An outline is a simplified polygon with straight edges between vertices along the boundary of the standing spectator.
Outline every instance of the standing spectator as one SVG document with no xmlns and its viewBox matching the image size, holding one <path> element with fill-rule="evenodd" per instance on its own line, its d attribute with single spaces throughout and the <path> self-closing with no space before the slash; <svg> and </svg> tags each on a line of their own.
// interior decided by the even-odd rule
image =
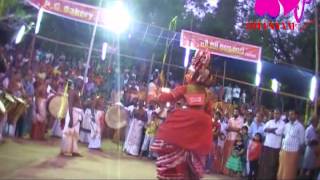
<svg viewBox="0 0 320 180">
<path fill-rule="evenodd" d="M 261 155 L 259 165 L 260 163 L 258 174 L 258 179 L 276 179 L 277 172 L 279 164 L 279 155 L 281 146 L 282 138 L 284 131 L 285 124 L 283 120 L 280 119 L 281 114 L 279 110 L 275 108 L 274 113 L 274 119 L 268 121 L 265 125 L 264 129 L 265 135 L 265 139 Z"/>
<path fill-rule="evenodd" d="M 263 114 L 259 112 L 257 113 L 256 114 L 255 120 L 251 123 L 251 124 L 249 128 L 249 138 L 252 139 L 256 133 L 260 133 L 262 136 L 263 139 L 264 137 L 264 131 Z"/>
<path fill-rule="evenodd" d="M 227 84 L 229 85 L 224 88 L 225 90 L 225 102 L 231 102 L 232 100 L 232 88 L 231 84 Z"/>
<path fill-rule="evenodd" d="M 240 96 L 241 90 L 239 86 L 238 85 L 234 85 L 236 86 L 232 89 L 232 103 L 237 104 L 239 104 L 240 100 Z"/>
<path fill-rule="evenodd" d="M 289 112 L 289 121 L 285 126 L 284 133 L 284 137 L 281 148 L 280 155 L 279 167 L 277 175 L 277 179 L 281 180 L 284 179 L 295 179 L 297 175 L 298 166 L 299 162 L 299 153 L 301 149 L 304 144 L 304 137 L 305 131 L 303 125 L 297 119 L 297 112 L 292 110 L 290 111 Z"/>
<path fill-rule="evenodd" d="M 229 157 L 230 157 L 233 147 L 235 141 L 238 133 L 239 133 L 243 125 L 244 121 L 243 117 L 240 114 L 240 113 L 239 109 L 235 109 L 233 113 L 233 117 L 229 119 L 228 124 L 228 126 L 226 130 L 227 132 L 227 138 L 225 144 L 224 143 L 223 159 L 222 161 L 223 167 L 225 167 L 226 162 Z M 224 168 L 224 171 L 223 172 L 224 174 L 228 174 L 228 169 Z"/>
<path fill-rule="evenodd" d="M 243 140 L 245 149 L 244 156 L 242 156 L 243 172 L 242 171 L 243 176 L 245 176 L 249 173 L 248 170 L 249 165 L 249 161 L 247 161 L 247 150 L 249 143 L 249 141 L 248 128 L 245 124 L 241 129 L 240 133 L 241 133 Z"/>
<path fill-rule="evenodd" d="M 157 128 L 158 128 L 160 124 L 160 120 L 157 116 L 155 112 L 153 112 L 152 115 L 151 119 L 146 125 L 146 130 L 144 139 L 143 144 L 141 148 L 140 156 L 142 156 L 144 152 L 149 151 L 148 156 L 148 158 L 152 158 L 153 156 L 152 152 L 149 150 L 152 143 L 153 143 L 155 134 L 156 134 Z"/>
<path fill-rule="evenodd" d="M 258 173 L 258 169 L 259 165 L 258 162 L 260 157 L 262 146 L 262 136 L 260 133 L 256 133 L 251 142 L 248 148 L 248 158 L 250 166 L 249 176 L 248 178 L 249 180 L 256 179 L 257 179 Z"/>
<path fill-rule="evenodd" d="M 207 157 L 206 169 L 206 173 L 210 173 L 211 172 L 213 168 L 212 167 L 212 162 L 216 159 L 217 153 L 216 153 L 218 137 L 220 133 L 221 126 L 219 120 L 221 119 L 221 115 L 220 112 L 215 112 L 217 113 L 213 114 L 214 117 L 212 121 L 212 126 L 213 142 L 213 147 L 211 151 Z"/>
<path fill-rule="evenodd" d="M 134 156 L 138 156 L 140 151 L 141 142 L 143 141 L 143 128 L 145 124 L 146 122 L 147 124 L 147 113 L 144 108 L 144 103 L 143 101 L 139 101 L 138 105 L 138 109 L 134 109 L 133 112 L 133 119 L 131 120 L 131 124 L 129 130 L 128 129 L 128 133 L 124 146 L 124 150 L 129 154 Z"/>
<path fill-rule="evenodd" d="M 243 170 L 242 157 L 244 154 L 245 149 L 242 137 L 240 133 L 238 133 L 236 137 L 231 155 L 230 155 L 226 164 L 226 168 L 227 167 L 229 171 L 229 175 L 233 176 L 237 176 L 240 177 Z"/>
<path fill-rule="evenodd" d="M 243 92 L 241 94 L 241 102 L 242 104 L 246 104 L 246 101 L 247 95 L 245 90 L 243 90 Z"/>
<path fill-rule="evenodd" d="M 319 142 L 318 141 L 318 136 L 316 130 L 318 126 L 318 120 L 317 116 L 313 116 L 311 119 L 310 125 L 307 128 L 305 132 L 305 140 L 306 148 L 303 161 L 303 175 L 311 179 L 313 175 L 315 169 L 316 159 L 315 149 Z"/>
<path fill-rule="evenodd" d="M 31 70 L 29 70 L 26 75 L 25 79 L 23 81 L 23 86 L 25 90 L 26 94 L 27 101 L 29 105 L 29 106 L 26 112 L 25 121 L 25 127 L 24 132 L 26 133 L 30 132 L 32 123 L 32 119 L 33 105 L 33 98 L 35 94 L 35 91 L 33 83 L 33 75 Z"/>
<path fill-rule="evenodd" d="M 39 86 L 38 85 L 37 92 L 35 99 L 35 108 L 33 118 L 31 133 L 31 138 L 35 140 L 43 140 L 45 139 L 45 135 L 47 119 L 46 96 L 47 97 L 45 84 L 43 84 Z"/>
</svg>

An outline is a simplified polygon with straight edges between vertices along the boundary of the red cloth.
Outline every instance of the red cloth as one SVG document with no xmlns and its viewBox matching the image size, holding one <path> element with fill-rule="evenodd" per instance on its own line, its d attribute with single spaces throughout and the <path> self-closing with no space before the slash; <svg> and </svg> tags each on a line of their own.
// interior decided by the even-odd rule
<svg viewBox="0 0 320 180">
<path fill-rule="evenodd" d="M 249 161 L 251 161 L 258 160 L 261 154 L 262 146 L 263 145 L 259 142 L 253 141 L 249 144 L 248 151 L 248 157 Z"/>
<path fill-rule="evenodd" d="M 156 161 L 157 169 L 157 179 L 177 179 L 181 180 L 190 179 L 196 180 L 201 178 L 203 175 L 203 164 L 201 161 L 201 157 L 194 153 L 183 149 L 171 144 L 169 144 L 162 140 L 156 139 L 151 147 L 151 151 L 158 153 L 157 163 Z"/>
<path fill-rule="evenodd" d="M 156 137 L 158 139 L 164 140 L 166 143 L 173 144 L 187 150 L 204 155 L 208 154 L 212 148 L 212 124 L 211 117 L 204 109 L 198 108 L 189 108 L 185 109 L 177 109 L 170 113 L 164 123 L 159 126 Z M 179 86 L 170 93 L 163 94 L 159 96 L 159 101 L 163 102 L 172 101 L 170 102 L 176 101 L 184 97 L 187 92 L 186 86 Z"/>
<path fill-rule="evenodd" d="M 45 124 L 41 122 L 40 122 L 36 121 L 38 122 L 33 122 L 31 132 L 31 139 L 36 140 L 43 140 L 45 137 Z"/>
</svg>

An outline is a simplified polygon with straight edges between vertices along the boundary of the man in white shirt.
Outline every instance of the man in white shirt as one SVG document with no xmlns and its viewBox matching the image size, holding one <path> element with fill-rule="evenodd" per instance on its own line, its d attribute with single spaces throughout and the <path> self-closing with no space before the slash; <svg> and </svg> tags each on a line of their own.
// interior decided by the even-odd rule
<svg viewBox="0 0 320 180">
<path fill-rule="evenodd" d="M 284 136 L 280 153 L 279 162 L 279 167 L 277 175 L 277 179 L 281 180 L 282 179 L 296 179 L 299 161 L 299 153 L 301 149 L 304 144 L 305 132 L 303 125 L 297 120 L 297 112 L 291 110 L 290 112 L 289 110 L 289 122 L 285 125 L 284 132 Z"/>
<path fill-rule="evenodd" d="M 241 88 L 240 90 L 239 86 L 236 85 L 232 90 L 232 102 L 236 104 L 239 104 L 240 100 L 240 96 Z"/>
<path fill-rule="evenodd" d="M 240 115 L 240 111 L 239 109 L 235 109 L 234 112 L 233 117 L 229 119 L 228 124 L 228 126 L 226 130 L 227 132 L 227 136 L 226 141 L 224 145 L 223 154 L 222 164 L 224 168 L 223 171 L 224 174 L 228 174 L 228 171 L 226 167 L 225 169 L 225 164 L 227 160 L 231 154 L 235 140 L 237 135 L 240 131 L 244 124 L 244 120 L 242 116 Z"/>
<path fill-rule="evenodd" d="M 306 130 L 305 135 L 305 139 L 306 149 L 304 155 L 303 162 L 303 166 L 302 164 L 303 170 L 302 175 L 306 175 L 305 176 L 310 178 L 311 180 L 315 169 L 316 169 L 316 148 L 319 142 L 318 141 L 318 135 L 316 131 L 318 126 L 319 120 L 317 117 L 318 116 L 312 116 L 310 123 L 310 124 Z"/>
<path fill-rule="evenodd" d="M 283 135 L 284 131 L 285 125 L 284 121 L 281 120 L 281 114 L 279 110 L 275 109 L 273 113 L 274 113 L 274 119 L 270 120 L 266 123 L 264 127 L 265 137 L 264 145 L 263 146 L 262 151 L 259 162 L 258 179 L 276 179 L 277 172 L 279 163 L 279 156 L 281 145 Z"/>
<path fill-rule="evenodd" d="M 230 84 L 229 85 L 225 87 L 225 102 L 231 102 L 232 100 L 232 88 Z"/>
<path fill-rule="evenodd" d="M 241 94 L 241 102 L 242 104 L 246 104 L 246 99 L 247 95 L 244 89 L 243 92 Z"/>
</svg>

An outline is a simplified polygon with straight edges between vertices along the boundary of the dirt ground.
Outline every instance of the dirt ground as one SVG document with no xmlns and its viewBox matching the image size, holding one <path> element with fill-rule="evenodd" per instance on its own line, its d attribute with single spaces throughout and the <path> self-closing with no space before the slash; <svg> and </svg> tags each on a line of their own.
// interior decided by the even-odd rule
<svg viewBox="0 0 320 180">
<path fill-rule="evenodd" d="M 23 178 L 34 179 L 155 179 L 155 174 L 156 174 L 154 162 L 149 160 L 128 156 L 122 153 L 120 147 L 108 140 L 103 141 L 103 152 L 95 152 L 89 151 L 85 145 L 80 145 L 80 151 L 83 157 L 65 157 L 59 156 L 59 151 L 60 139 L 51 138 L 46 141 L 34 141 L 22 139 L 6 139 L 4 143 L 0 145 L 0 179 L 19 179 Z M 214 175 L 216 176 L 206 176 L 205 179 L 226 179 L 226 177 Z"/>
</svg>

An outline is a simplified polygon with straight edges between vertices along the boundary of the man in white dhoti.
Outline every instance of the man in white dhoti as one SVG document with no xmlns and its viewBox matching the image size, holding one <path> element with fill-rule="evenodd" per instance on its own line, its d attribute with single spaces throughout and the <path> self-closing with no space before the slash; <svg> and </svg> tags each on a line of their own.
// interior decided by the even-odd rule
<svg viewBox="0 0 320 180">
<path fill-rule="evenodd" d="M 91 132 L 89 140 L 89 144 L 88 148 L 90 149 L 94 149 L 101 150 L 101 141 L 102 127 L 101 123 L 104 119 L 104 111 L 100 110 L 95 110 L 94 114 L 94 118 L 92 118 L 90 123 L 91 125 Z"/>
<path fill-rule="evenodd" d="M 71 85 L 71 89 L 69 92 L 68 100 L 69 106 L 67 114 L 65 120 L 65 124 L 63 130 L 62 140 L 61 147 L 61 155 L 68 155 L 77 156 L 81 156 L 78 149 L 78 145 L 79 133 L 80 123 L 83 118 L 84 114 L 82 108 L 81 110 L 80 90 L 82 86 L 82 81 L 76 81 L 75 86 Z"/>
<path fill-rule="evenodd" d="M 90 134 L 91 130 L 91 120 L 93 117 L 93 112 L 94 114 L 93 110 L 90 109 L 92 108 L 87 108 L 84 113 L 84 118 L 80 125 L 80 142 L 87 144 L 89 143 Z"/>
<path fill-rule="evenodd" d="M 136 156 L 138 156 L 140 151 L 140 146 L 142 142 L 143 128 L 145 124 L 147 121 L 147 113 L 144 109 L 143 104 L 143 102 L 139 102 L 139 108 L 134 110 L 133 113 L 133 118 L 128 132 L 127 137 L 124 144 L 124 151 L 131 155 Z"/>
</svg>

